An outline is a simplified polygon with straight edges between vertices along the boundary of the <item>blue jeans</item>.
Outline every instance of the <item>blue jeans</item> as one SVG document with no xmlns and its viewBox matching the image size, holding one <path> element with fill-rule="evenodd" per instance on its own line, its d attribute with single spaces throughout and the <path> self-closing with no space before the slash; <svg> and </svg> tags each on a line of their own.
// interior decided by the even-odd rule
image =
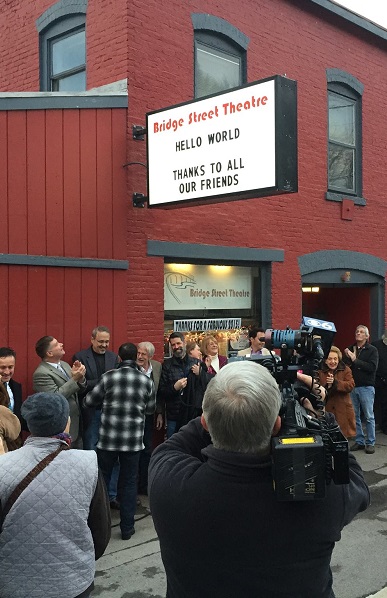
<svg viewBox="0 0 387 598">
<path fill-rule="evenodd" d="M 176 431 L 177 421 L 169 420 L 167 420 L 167 428 L 166 432 L 167 438 L 170 438 L 175 432 Z"/>
<path fill-rule="evenodd" d="M 101 410 L 94 409 L 90 408 L 90 411 L 92 411 L 89 423 L 84 433 L 83 445 L 85 450 L 94 450 L 98 441 L 99 435 L 99 431 L 101 419 Z"/>
<path fill-rule="evenodd" d="M 120 528 L 122 533 L 130 532 L 134 527 L 134 518 L 136 510 L 137 492 L 137 480 L 140 451 L 135 452 L 123 451 L 109 451 L 97 449 L 98 463 L 104 478 L 107 487 L 109 487 L 114 466 L 118 458 L 120 469 L 118 483 L 118 487 L 120 503 Z"/>
<path fill-rule="evenodd" d="M 373 386 L 359 386 L 352 390 L 350 394 L 355 413 L 356 423 L 356 443 L 360 445 L 375 445 L 375 422 L 373 409 L 375 390 Z M 361 416 L 361 410 L 365 418 L 366 425 L 367 441 L 365 438 L 362 427 Z"/>
<path fill-rule="evenodd" d="M 86 450 L 96 450 L 96 446 L 99 438 L 99 431 L 101 419 L 101 410 L 89 408 L 92 412 L 89 424 L 84 433 L 83 448 Z M 117 499 L 118 492 L 119 464 L 117 460 L 113 470 L 109 487 L 107 486 L 110 501 Z"/>
</svg>

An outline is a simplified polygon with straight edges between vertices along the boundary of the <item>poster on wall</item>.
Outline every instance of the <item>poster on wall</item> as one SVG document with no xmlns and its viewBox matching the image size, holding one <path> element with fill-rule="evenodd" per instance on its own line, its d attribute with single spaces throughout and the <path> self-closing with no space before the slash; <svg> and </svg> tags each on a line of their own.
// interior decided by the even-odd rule
<svg viewBox="0 0 387 598">
<path fill-rule="evenodd" d="M 199 332 L 218 331 L 222 331 L 241 327 L 241 318 L 217 318 L 213 319 L 196 319 L 174 320 L 173 330 L 176 332 Z"/>
<path fill-rule="evenodd" d="M 203 311 L 208 310 L 251 309 L 252 301 L 252 271 L 249 267 L 182 264 L 164 264 L 164 310 L 168 313 L 172 312 L 198 310 Z"/>
<path fill-rule="evenodd" d="M 298 188 L 297 177 L 297 125 L 296 82 L 281 76 L 276 76 L 217 94 L 147 114 L 148 197 L 149 207 L 169 207 L 175 204 L 185 204 L 195 200 L 215 201 L 296 192 Z"/>
</svg>

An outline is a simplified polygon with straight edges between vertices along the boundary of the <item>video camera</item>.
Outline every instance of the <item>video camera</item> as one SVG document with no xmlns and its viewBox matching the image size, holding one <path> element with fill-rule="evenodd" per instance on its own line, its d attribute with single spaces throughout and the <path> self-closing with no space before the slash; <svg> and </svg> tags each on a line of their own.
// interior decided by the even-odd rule
<svg viewBox="0 0 387 598">
<path fill-rule="evenodd" d="M 281 418 L 281 429 L 279 435 L 272 440 L 273 477 L 276 496 L 279 501 L 292 501 L 311 500 L 325 497 L 327 484 L 333 480 L 335 484 L 349 484 L 348 443 L 336 422 L 331 424 L 323 413 L 324 401 L 319 384 L 313 381 L 317 379 L 317 372 L 321 368 L 323 360 L 328 356 L 336 329 L 333 323 L 307 317 L 303 317 L 300 329 L 266 330 L 264 339 L 266 348 L 270 350 L 272 354 L 249 358 L 268 369 L 276 380 L 281 392 L 282 404 L 279 414 Z M 312 388 L 308 388 L 297 380 L 297 371 L 312 375 Z M 309 399 L 317 416 L 313 415 L 301 405 L 305 398 Z M 272 351 L 280 349 L 280 357 Z"/>
</svg>

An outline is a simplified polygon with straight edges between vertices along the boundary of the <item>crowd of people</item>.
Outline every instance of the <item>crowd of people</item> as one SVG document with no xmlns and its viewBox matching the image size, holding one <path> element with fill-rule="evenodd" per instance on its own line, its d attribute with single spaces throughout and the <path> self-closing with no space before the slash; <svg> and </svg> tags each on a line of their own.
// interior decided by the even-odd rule
<svg viewBox="0 0 387 598">
<path fill-rule="evenodd" d="M 102 555 L 110 538 L 110 508 L 119 508 L 121 538 L 128 541 L 135 532 L 135 514 L 138 494 L 147 494 L 149 469 L 151 510 L 160 539 L 162 555 L 168 578 L 168 597 L 220 595 L 233 597 L 240 593 L 232 572 L 235 567 L 245 581 L 245 596 L 259 595 L 255 584 L 260 583 L 265 596 L 333 597 L 330 554 L 343 526 L 368 505 L 368 492 L 356 460 L 350 459 L 351 484 L 340 490 L 330 490 L 321 512 L 326 531 L 320 533 L 314 508 L 308 510 L 308 523 L 316 536 L 316 568 L 305 575 L 304 591 L 285 594 L 275 590 L 277 576 L 307 559 L 301 548 L 294 551 L 290 537 L 305 513 L 299 507 L 279 506 L 270 495 L 270 438 L 280 430 L 278 387 L 266 369 L 249 362 L 256 356 L 270 354 L 264 345 L 264 329 L 253 326 L 249 332 L 250 348 L 239 353 L 246 361 L 227 364 L 227 356 L 219 355 L 217 339 L 208 334 L 201 343 L 187 342 L 183 333 L 173 332 L 169 338 L 171 356 L 162 364 L 154 359 L 155 347 L 150 341 L 122 344 L 116 353 L 109 350 L 110 330 L 100 325 L 91 332 L 91 346 L 74 354 L 71 366 L 65 361 L 63 344 L 50 335 L 37 340 L 35 350 L 41 361 L 33 375 L 34 394 L 22 403 L 22 388 L 13 378 L 17 354 L 8 347 L 0 348 L 0 493 L 2 512 L 0 522 L 0 594 L 3 598 L 27 596 L 42 575 L 48 587 L 37 596 L 63 595 L 87 598 L 93 588 L 95 559 Z M 317 381 L 325 393 L 325 411 L 334 415 L 345 437 L 354 440 L 350 451 L 375 452 L 374 396 L 376 387 L 382 432 L 387 433 L 387 333 L 372 346 L 366 325 L 356 327 L 355 340 L 343 352 L 332 346 L 318 373 Z M 278 554 L 267 553 L 253 564 L 255 538 L 266 536 L 259 527 L 277 517 L 289 534 Z M 10 565 L 18 535 L 28 529 L 27 562 L 31 564 L 27 585 Z M 48 548 L 52 559 L 63 550 L 72 552 L 62 576 L 53 568 L 51 577 L 41 553 Z M 235 504 L 241 491 L 245 500 L 252 515 L 235 517 Z M 155 431 L 165 430 L 166 441 L 153 452 Z M 236 558 L 233 548 L 236 536 L 244 543 Z M 289 587 L 296 588 L 298 575 L 289 576 Z M 218 576 L 211 581 L 211 571 L 216 561 Z M 340 501 L 341 506 L 333 517 L 333 503 Z M 65 510 L 57 508 L 62 501 L 66 503 Z M 214 592 L 213 583 L 224 590 Z M 193 564 L 200 563 L 201 575 Z M 318 582 L 320 593 L 312 589 Z M 50 517 L 42 517 L 46 508 Z"/>
</svg>

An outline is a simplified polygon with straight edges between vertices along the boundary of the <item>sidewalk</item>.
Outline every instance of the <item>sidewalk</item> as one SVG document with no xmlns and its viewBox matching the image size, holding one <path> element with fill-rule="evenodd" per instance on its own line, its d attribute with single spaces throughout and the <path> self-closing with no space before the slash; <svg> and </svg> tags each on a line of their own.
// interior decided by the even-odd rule
<svg viewBox="0 0 387 598">
<path fill-rule="evenodd" d="M 104 598 L 166 598 L 166 580 L 163 565 L 161 560 L 159 544 L 148 508 L 148 497 L 140 496 L 142 505 L 137 508 L 135 529 L 137 533 L 128 541 L 122 541 L 119 526 L 119 512 L 112 510 L 112 533 L 110 543 L 103 557 L 97 561 L 96 568 L 95 589 L 92 594 L 93 598 L 99 597 Z"/>
</svg>

